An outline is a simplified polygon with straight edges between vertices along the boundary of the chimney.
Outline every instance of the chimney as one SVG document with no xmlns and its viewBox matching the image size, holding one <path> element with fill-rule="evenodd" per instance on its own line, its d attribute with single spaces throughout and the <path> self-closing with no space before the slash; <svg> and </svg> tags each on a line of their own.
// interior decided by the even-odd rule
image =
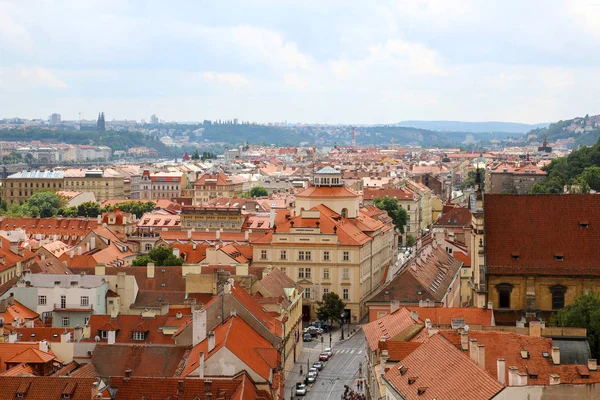
<svg viewBox="0 0 600 400">
<path fill-rule="evenodd" d="M 195 251 L 197 248 L 197 244 L 194 242 L 192 242 L 192 249 Z"/>
<path fill-rule="evenodd" d="M 148 263 L 147 266 L 147 278 L 152 279 L 150 278 L 154 278 L 154 273 L 155 268 L 154 263 Z"/>
<path fill-rule="evenodd" d="M 560 375 L 556 374 L 550 374 L 550 379 L 549 384 L 552 385 L 559 385 L 560 383 Z"/>
<path fill-rule="evenodd" d="M 276 209 L 272 208 L 270 210 L 270 226 L 268 227 L 272 228 L 275 224 L 275 219 L 276 215 L 275 210 Z"/>
<path fill-rule="evenodd" d="M 461 335 L 461 350 L 464 351 L 470 350 L 469 349 L 469 344 L 468 333 L 466 332 L 462 332 Z"/>
<path fill-rule="evenodd" d="M 249 239 L 249 232 L 247 231 L 245 231 L 244 234 L 245 241 L 248 241 Z"/>
<path fill-rule="evenodd" d="M 532 337 L 541 337 L 541 323 L 538 321 L 532 321 L 530 322 L 529 323 L 529 335 Z"/>
<path fill-rule="evenodd" d="M 418 316 L 418 312 L 416 311 L 411 311 L 411 317 L 415 322 L 419 322 Z"/>
<path fill-rule="evenodd" d="M 487 307 L 489 310 L 493 310 L 493 303 L 492 301 L 488 301 L 487 303 Z"/>
<path fill-rule="evenodd" d="M 94 274 L 97 275 L 106 275 L 106 265 L 103 263 L 97 263 L 95 266 L 95 270 Z"/>
<path fill-rule="evenodd" d="M 16 343 L 18 338 L 17 333 L 14 329 L 13 331 L 9 333 L 8 338 L 8 343 Z"/>
<path fill-rule="evenodd" d="M 597 360 L 595 359 L 589 359 L 588 362 L 588 369 L 591 371 L 597 371 Z"/>
<path fill-rule="evenodd" d="M 382 350 L 380 356 L 380 371 L 382 376 L 385 375 L 385 370 L 386 364 L 389 358 L 389 355 L 388 350 Z"/>
<path fill-rule="evenodd" d="M 71 333 L 69 332 L 63 332 L 61 335 L 61 343 L 67 343 L 71 342 Z"/>
<path fill-rule="evenodd" d="M 560 351 L 559 347 L 553 346 L 552 349 L 552 355 L 551 353 L 552 359 L 552 363 L 555 365 L 560 365 Z"/>
<path fill-rule="evenodd" d="M 205 366 L 204 368 L 205 363 L 205 359 L 204 352 L 200 352 L 199 358 L 198 377 L 200 378 L 204 378 L 204 374 Z"/>
<path fill-rule="evenodd" d="M 72 248 L 70 251 L 70 258 L 72 259 L 74 256 L 74 251 Z"/>
<path fill-rule="evenodd" d="M 83 327 L 80 327 L 78 326 L 74 328 L 74 340 L 75 342 L 79 342 L 83 337 Z"/>
<path fill-rule="evenodd" d="M 518 386 L 518 368 L 514 366 L 509 366 L 508 369 L 508 386 Z"/>
<path fill-rule="evenodd" d="M 430 319 L 428 317 L 425 321 L 425 327 L 426 329 L 430 329 L 432 328 L 432 324 Z"/>
<path fill-rule="evenodd" d="M 178 248 L 173 248 L 173 253 L 175 257 L 180 257 L 180 249 Z"/>
<path fill-rule="evenodd" d="M 21 276 L 23 273 L 22 263 L 21 261 L 17 261 L 16 264 L 16 274 L 17 276 Z"/>
<path fill-rule="evenodd" d="M 187 231 L 187 239 L 190 240 L 191 240 L 192 236 L 192 231 L 191 229 Z"/>
<path fill-rule="evenodd" d="M 400 304 L 399 300 L 392 300 L 390 303 L 390 314 L 394 313 L 396 311 L 400 308 Z"/>
<path fill-rule="evenodd" d="M 80 256 L 81 256 L 82 252 L 82 248 L 83 247 L 79 246 L 77 248 L 77 255 Z"/>
<path fill-rule="evenodd" d="M 221 232 L 222 231 L 218 230 L 216 232 L 216 239 L 220 239 L 220 236 Z"/>
<path fill-rule="evenodd" d="M 126 369 L 125 372 L 125 380 L 129 380 L 131 378 L 132 374 L 132 370 L 130 369 Z"/>
<path fill-rule="evenodd" d="M 98 215 L 97 218 L 97 222 L 99 226 L 102 222 L 102 215 Z"/>
<path fill-rule="evenodd" d="M 112 330 L 110 330 L 107 332 L 108 336 L 108 342 L 106 343 L 110 344 L 108 345 L 115 344 L 116 335 L 116 331 Z"/>
<path fill-rule="evenodd" d="M 43 352 L 48 353 L 49 349 L 48 341 L 44 340 L 43 340 L 39 342 L 39 350 Z"/>
<path fill-rule="evenodd" d="M 210 353 L 215 347 L 215 335 L 214 331 L 210 331 L 208 334 L 208 353 Z"/>
<path fill-rule="evenodd" d="M 478 343 L 477 339 L 470 339 L 470 357 L 473 361 L 477 363 L 478 361 L 477 353 L 478 349 Z"/>
<path fill-rule="evenodd" d="M 93 236 L 91 236 L 90 239 L 90 250 L 95 250 L 96 246 L 96 238 Z"/>
<path fill-rule="evenodd" d="M 504 385 L 506 382 L 506 362 L 504 358 L 498 358 L 497 361 L 497 378 L 498 382 Z"/>
<path fill-rule="evenodd" d="M 231 291 L 233 284 L 233 279 L 231 278 L 227 280 L 227 281 L 224 285 L 224 294 L 229 294 Z"/>
<path fill-rule="evenodd" d="M 518 375 L 518 385 L 516 386 L 527 386 L 528 382 L 528 374 L 523 372 L 520 372 L 516 375 Z"/>
<path fill-rule="evenodd" d="M 193 347 L 205 340 L 207 336 L 207 323 L 206 310 L 202 309 L 198 310 L 194 310 L 192 313 L 193 318 L 192 323 L 192 341 Z"/>
<path fill-rule="evenodd" d="M 485 370 L 485 345 L 481 344 L 478 345 L 477 356 L 477 363 L 481 368 Z"/>
</svg>

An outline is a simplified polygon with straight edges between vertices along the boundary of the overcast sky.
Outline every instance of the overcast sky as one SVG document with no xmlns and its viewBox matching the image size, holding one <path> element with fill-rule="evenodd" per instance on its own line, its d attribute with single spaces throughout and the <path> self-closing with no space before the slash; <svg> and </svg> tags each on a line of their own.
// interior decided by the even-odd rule
<svg viewBox="0 0 600 400">
<path fill-rule="evenodd" d="M 64 119 L 76 119 L 78 111 L 92 119 L 103 109 L 108 119 L 147 119 L 155 112 L 161 119 L 182 121 L 237 118 L 241 120 L 334 123 L 389 123 L 410 119 L 483 121 L 548 122 L 580 115 L 600 113 L 600 0 L 493 1 L 489 0 L 393 1 L 312 0 L 174 1 L 77 0 L 67 1 L 0 0 L 0 117 L 45 118 L 53 112 L 62 113 Z"/>
</svg>

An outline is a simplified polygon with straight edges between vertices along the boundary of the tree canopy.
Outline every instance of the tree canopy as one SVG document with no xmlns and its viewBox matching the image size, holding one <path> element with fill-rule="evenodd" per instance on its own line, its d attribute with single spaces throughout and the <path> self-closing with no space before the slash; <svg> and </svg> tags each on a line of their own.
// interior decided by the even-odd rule
<svg viewBox="0 0 600 400">
<path fill-rule="evenodd" d="M 574 327 L 585 328 L 587 331 L 587 337 L 591 350 L 592 358 L 600 358 L 600 294 L 597 292 L 588 292 L 582 296 L 578 297 L 573 304 L 567 306 L 554 315 L 551 322 L 553 326 L 564 327 Z"/>
<path fill-rule="evenodd" d="M 50 191 L 38 191 L 29 198 L 26 203 L 14 204 L 8 207 L 3 203 L 3 208 L 6 207 L 5 214 L 11 217 L 35 217 L 48 218 L 56 216 L 63 205 L 64 207 L 65 200 L 63 199 L 55 193 Z"/>
<path fill-rule="evenodd" d="M 268 196 L 268 192 L 267 189 L 261 186 L 257 186 L 252 188 L 251 188 L 249 192 L 249 197 L 255 198 L 260 197 L 264 197 Z"/>
<path fill-rule="evenodd" d="M 341 319 L 341 315 L 344 311 L 345 305 L 341 299 L 337 294 L 333 292 L 328 293 L 323 295 L 322 301 L 317 302 L 318 306 L 317 312 L 317 316 L 319 320 L 326 321 L 338 321 Z"/>
<path fill-rule="evenodd" d="M 396 198 L 389 197 L 379 197 L 374 199 L 374 205 L 379 209 L 387 211 L 388 215 L 392 218 L 394 224 L 403 234 L 406 225 L 408 221 L 408 215 L 407 211 L 400 206 Z"/>
<path fill-rule="evenodd" d="M 171 248 L 159 246 L 152 249 L 147 255 L 141 256 L 136 257 L 132 262 L 132 266 L 145 266 L 149 263 L 153 263 L 157 266 L 179 266 L 183 264 L 183 259 L 174 255 Z"/>
</svg>

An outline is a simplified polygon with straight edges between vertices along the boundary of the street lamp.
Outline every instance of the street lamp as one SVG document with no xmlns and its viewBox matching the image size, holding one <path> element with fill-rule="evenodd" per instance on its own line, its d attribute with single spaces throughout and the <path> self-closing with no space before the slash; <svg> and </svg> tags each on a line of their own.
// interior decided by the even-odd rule
<svg viewBox="0 0 600 400">
<path fill-rule="evenodd" d="M 341 316 L 341 340 L 344 340 L 344 334 L 343 327 L 345 314 L 343 311 L 340 316 Z"/>
</svg>

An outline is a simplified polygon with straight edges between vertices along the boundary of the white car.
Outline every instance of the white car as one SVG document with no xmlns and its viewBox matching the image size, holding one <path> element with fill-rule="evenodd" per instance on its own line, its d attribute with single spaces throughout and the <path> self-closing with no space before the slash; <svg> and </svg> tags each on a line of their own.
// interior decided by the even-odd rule
<svg viewBox="0 0 600 400">
<path fill-rule="evenodd" d="M 331 348 L 325 348 L 323 352 L 324 353 L 325 353 L 331 358 L 333 354 L 333 352 Z"/>
<path fill-rule="evenodd" d="M 312 373 L 313 373 L 317 376 L 319 372 L 317 368 L 313 367 L 312 366 L 309 370 L 309 374 Z"/>
<path fill-rule="evenodd" d="M 309 372 L 307 376 L 307 379 L 308 383 L 314 383 L 316 380 L 317 374 L 314 372 Z"/>
<path fill-rule="evenodd" d="M 301 383 L 297 383 L 295 389 L 295 395 L 298 396 L 305 396 L 307 392 L 307 387 L 305 384 Z"/>
</svg>

